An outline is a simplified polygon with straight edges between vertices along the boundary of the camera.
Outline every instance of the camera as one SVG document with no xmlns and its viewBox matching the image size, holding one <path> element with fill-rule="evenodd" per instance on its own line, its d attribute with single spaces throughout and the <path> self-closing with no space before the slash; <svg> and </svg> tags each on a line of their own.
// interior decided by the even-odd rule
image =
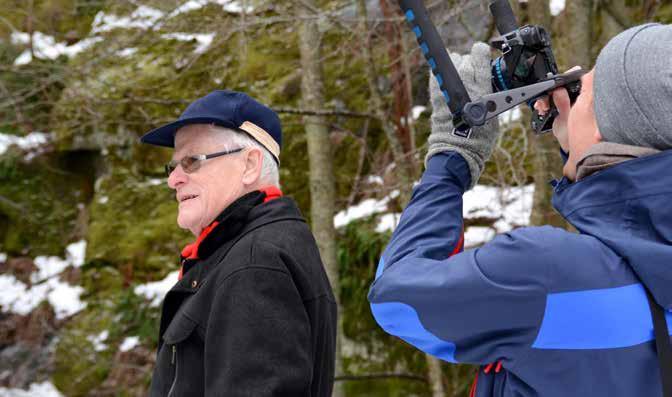
<svg viewBox="0 0 672 397">
<path fill-rule="evenodd" d="M 540 26 L 532 25 L 518 26 L 508 0 L 495 0 L 490 5 L 490 9 L 501 36 L 491 41 L 491 46 L 496 49 L 502 51 L 502 55 L 493 60 L 491 64 L 492 84 L 494 92 L 501 92 L 534 84 L 548 79 L 558 75 L 558 69 L 552 48 L 550 35 L 546 29 Z M 550 112 L 543 116 L 533 111 L 532 126 L 536 133 L 541 133 L 551 130 L 554 117 L 557 116 L 557 111 L 553 105 Z M 580 79 L 564 85 L 569 94 L 570 102 L 574 103 L 581 90 L 581 84 Z M 526 102 L 531 108 L 534 104 L 536 98 L 532 98 Z"/>
</svg>

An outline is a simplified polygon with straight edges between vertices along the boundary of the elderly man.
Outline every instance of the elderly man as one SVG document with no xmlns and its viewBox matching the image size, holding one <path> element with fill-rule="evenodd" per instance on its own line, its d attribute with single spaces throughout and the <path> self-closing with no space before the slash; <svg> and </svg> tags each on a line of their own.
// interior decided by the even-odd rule
<svg viewBox="0 0 672 397">
<path fill-rule="evenodd" d="M 565 178 L 555 184 L 553 205 L 580 233 L 549 227 L 520 228 L 499 236 L 478 249 L 462 252 L 462 194 L 476 183 L 499 135 L 495 125 L 474 129 L 469 140 L 452 135 L 452 117 L 434 81 L 431 88 L 433 111 L 427 168 L 381 260 L 369 297 L 374 317 L 386 331 L 445 361 L 481 364 L 471 396 L 551 396 L 602 397 L 661 396 L 661 387 L 669 387 L 670 375 L 660 377 L 669 362 L 669 338 L 664 319 L 672 324 L 672 194 L 670 170 L 672 166 L 672 81 L 669 62 L 672 57 L 672 25 L 647 24 L 627 30 L 611 40 L 601 52 L 594 70 L 582 77 L 582 91 L 572 108 L 565 89 L 552 93 L 559 113 L 553 128 L 563 150 L 569 154 L 564 170 Z M 455 58 L 467 88 L 477 97 L 490 90 L 490 59 L 487 45 L 475 45 L 470 56 Z M 547 110 L 547 104 L 540 103 L 538 110 Z"/>
<path fill-rule="evenodd" d="M 330 396 L 333 384 L 336 328 L 336 305 L 314 238 L 293 200 L 283 197 L 278 185 L 278 169 L 281 141 L 281 123 L 273 111 L 244 94 L 230 91 L 215 91 L 191 103 L 177 121 L 152 131 L 140 138 L 143 143 L 175 148 L 173 159 L 166 167 L 169 187 L 175 190 L 179 205 L 177 223 L 181 228 L 190 230 L 198 239 L 182 251 L 180 280 L 168 293 L 163 303 L 157 360 L 150 389 L 150 396 Z"/>
</svg>

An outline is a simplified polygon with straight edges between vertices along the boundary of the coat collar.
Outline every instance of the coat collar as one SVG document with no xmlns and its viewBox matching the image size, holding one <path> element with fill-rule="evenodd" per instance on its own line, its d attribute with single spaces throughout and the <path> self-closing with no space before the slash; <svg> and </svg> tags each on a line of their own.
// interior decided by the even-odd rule
<svg viewBox="0 0 672 397">
<path fill-rule="evenodd" d="M 273 186 L 251 192 L 239 198 L 222 211 L 210 225 L 204 229 L 195 242 L 184 247 L 181 254 L 182 267 L 180 273 L 180 278 L 198 263 L 207 259 L 222 246 L 234 240 L 254 228 L 273 221 L 289 218 L 303 220 L 298 210 L 292 200 L 284 198 L 280 189 Z"/>
</svg>

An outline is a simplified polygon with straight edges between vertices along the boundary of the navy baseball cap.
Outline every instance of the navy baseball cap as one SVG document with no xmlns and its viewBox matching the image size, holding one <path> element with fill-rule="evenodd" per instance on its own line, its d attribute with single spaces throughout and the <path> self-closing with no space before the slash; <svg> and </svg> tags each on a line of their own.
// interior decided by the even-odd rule
<svg viewBox="0 0 672 397">
<path fill-rule="evenodd" d="M 174 141 L 177 131 L 184 126 L 194 124 L 212 124 L 244 132 L 253 138 L 270 152 L 278 163 L 282 138 L 281 124 L 278 116 L 274 111 L 256 101 L 244 93 L 227 90 L 217 90 L 192 102 L 180 116 L 178 120 L 150 131 L 141 137 L 142 143 L 168 147 L 174 147 Z"/>
</svg>

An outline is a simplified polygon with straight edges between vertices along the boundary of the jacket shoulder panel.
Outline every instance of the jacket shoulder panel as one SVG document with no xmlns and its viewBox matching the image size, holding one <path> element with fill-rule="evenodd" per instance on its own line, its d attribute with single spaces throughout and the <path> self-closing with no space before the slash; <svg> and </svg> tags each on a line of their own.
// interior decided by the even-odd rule
<svg viewBox="0 0 672 397">
<path fill-rule="evenodd" d="M 488 274 L 492 280 L 500 280 L 505 283 L 519 282 L 526 279 L 542 283 L 549 293 L 613 287 L 627 285 L 637 281 L 630 269 L 618 255 L 596 237 L 585 234 L 572 233 L 559 228 L 548 226 L 520 228 L 497 236 L 490 242 L 476 251 L 476 256 L 482 271 Z"/>
</svg>

